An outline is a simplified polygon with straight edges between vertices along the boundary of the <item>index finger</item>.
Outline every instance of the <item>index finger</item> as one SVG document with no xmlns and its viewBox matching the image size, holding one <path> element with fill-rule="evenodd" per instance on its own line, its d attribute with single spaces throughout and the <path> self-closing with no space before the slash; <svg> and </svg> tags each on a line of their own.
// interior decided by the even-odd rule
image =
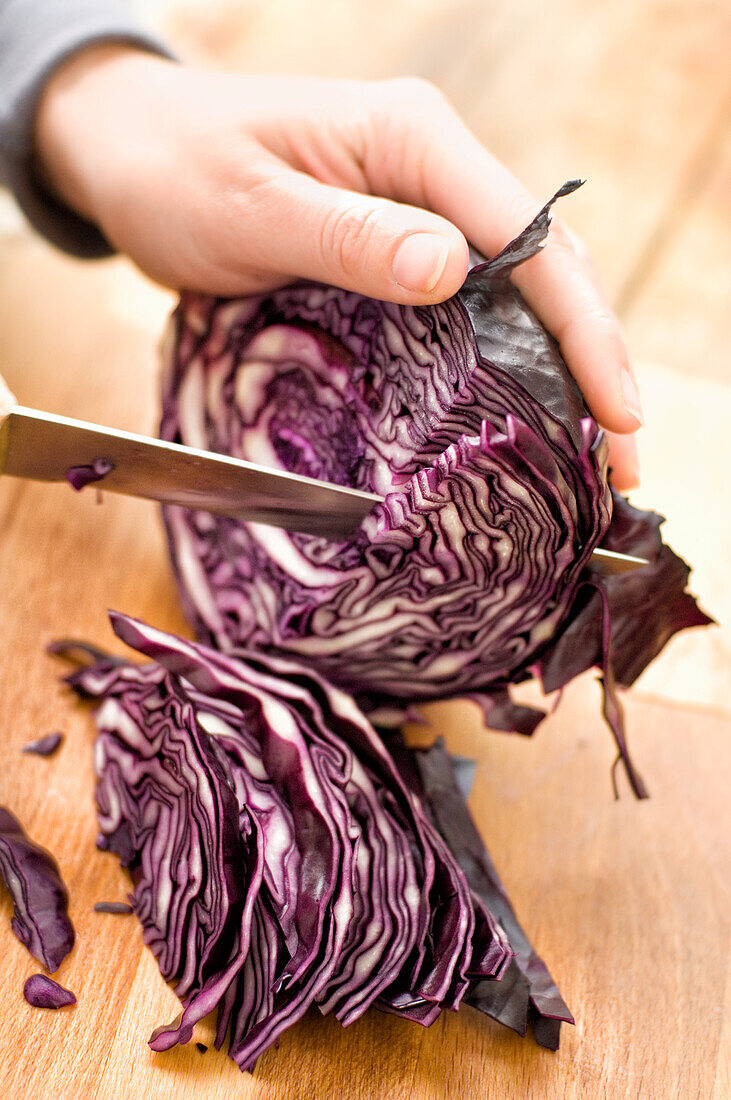
<svg viewBox="0 0 731 1100">
<path fill-rule="evenodd" d="M 399 128 L 398 158 L 396 168 L 385 151 L 367 158 L 366 168 L 371 186 L 389 187 L 392 197 L 427 207 L 455 224 L 487 257 L 495 255 L 527 226 L 543 205 L 479 142 L 436 90 L 408 81 L 409 94 L 396 97 L 398 106 L 391 100 L 383 125 L 393 135 L 394 127 Z M 640 402 L 619 324 L 561 225 L 554 220 L 543 251 L 516 269 L 512 278 L 535 313 L 559 343 L 563 357 L 579 385 L 594 416 L 605 428 L 618 433 L 634 432 L 643 422 Z"/>
</svg>

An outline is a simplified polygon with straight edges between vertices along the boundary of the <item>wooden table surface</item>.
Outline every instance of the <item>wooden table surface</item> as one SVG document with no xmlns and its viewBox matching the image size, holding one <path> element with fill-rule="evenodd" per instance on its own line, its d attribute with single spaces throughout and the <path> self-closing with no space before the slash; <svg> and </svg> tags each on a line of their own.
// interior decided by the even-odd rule
<svg viewBox="0 0 731 1100">
<path fill-rule="evenodd" d="M 175 1015 L 177 1000 L 160 977 L 135 920 L 92 913 L 95 900 L 124 899 L 128 884 L 115 859 L 95 851 L 91 716 L 59 683 L 60 663 L 43 653 L 49 640 L 71 634 L 119 650 L 106 624 L 105 608 L 116 608 L 184 633 L 156 510 L 143 502 L 72 494 L 65 488 L 0 481 L 0 543 L 0 800 L 20 816 L 33 838 L 55 852 L 70 890 L 78 943 L 58 975 L 78 996 L 78 1007 L 55 1015 L 32 1009 L 22 1000 L 22 981 L 38 968 L 7 928 L 12 905 L 0 898 L 0 1089 L 4 1100 L 173 1097 L 347 1100 L 443 1098 L 690 1098 L 731 1097 L 731 985 L 729 981 L 729 733 L 731 729 L 731 514 L 728 493 L 731 392 L 728 349 L 730 148 L 723 124 L 728 101 L 729 8 L 719 3 L 484 0 L 317 0 L 211 4 L 201 16 L 188 4 L 166 5 L 163 26 L 187 53 L 240 68 L 378 75 L 417 71 L 443 85 L 472 126 L 540 195 L 579 172 L 591 179 L 563 213 L 590 245 L 638 361 L 648 425 L 642 435 L 643 488 L 632 499 L 668 514 L 667 537 L 696 568 L 692 586 L 722 625 L 675 639 L 626 699 L 631 745 L 652 797 L 638 804 L 625 788 L 615 803 L 608 778 L 613 746 L 599 714 L 598 688 L 590 675 L 570 686 L 558 710 L 531 740 L 483 731 L 470 705 L 433 706 L 430 716 L 453 750 L 479 759 L 471 806 L 523 923 L 552 970 L 577 1020 L 554 1055 L 466 1010 L 426 1030 L 374 1012 L 347 1030 L 313 1012 L 261 1059 L 253 1075 L 242 1075 L 224 1054 L 189 1047 L 154 1056 L 145 1043 L 153 1027 Z M 118 259 L 91 266 L 60 256 L 16 223 L 6 209 L 0 220 L 0 367 L 24 403 L 133 430 L 154 431 L 157 405 L 156 343 L 172 299 Z M 64 748 L 49 761 L 20 754 L 24 742 L 54 729 L 66 731 Z"/>
</svg>

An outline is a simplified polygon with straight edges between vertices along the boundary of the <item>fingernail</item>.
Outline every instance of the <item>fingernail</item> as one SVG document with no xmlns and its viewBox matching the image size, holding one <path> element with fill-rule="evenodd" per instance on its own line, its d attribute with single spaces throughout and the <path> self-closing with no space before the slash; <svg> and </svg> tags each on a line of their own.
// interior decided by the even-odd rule
<svg viewBox="0 0 731 1100">
<path fill-rule="evenodd" d="M 643 426 L 645 421 L 642 411 L 639 394 L 637 388 L 631 375 L 625 368 L 621 372 L 621 380 L 620 382 L 623 401 L 626 410 L 637 422 L 638 426 Z"/>
<path fill-rule="evenodd" d="M 444 238 L 426 233 L 415 233 L 406 238 L 399 246 L 393 259 L 392 270 L 396 282 L 402 287 L 411 291 L 428 293 L 434 289 L 443 273 L 449 256 L 449 244 Z"/>
</svg>

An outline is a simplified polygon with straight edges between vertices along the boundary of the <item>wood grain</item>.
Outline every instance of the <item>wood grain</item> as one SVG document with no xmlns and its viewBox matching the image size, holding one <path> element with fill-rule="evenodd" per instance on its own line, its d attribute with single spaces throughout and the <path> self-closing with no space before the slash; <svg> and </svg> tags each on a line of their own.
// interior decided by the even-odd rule
<svg viewBox="0 0 731 1100">
<path fill-rule="evenodd" d="M 184 52 L 233 67 L 380 76 L 411 70 L 439 81 L 476 130 L 539 192 L 579 169 L 593 181 L 574 198 L 569 221 L 590 241 L 610 295 L 624 301 L 632 345 L 651 361 L 641 369 L 648 426 L 641 441 L 645 483 L 636 500 L 668 514 L 667 535 L 695 567 L 694 586 L 721 626 L 675 638 L 627 699 L 631 744 L 652 796 L 648 803 L 610 796 L 612 742 L 599 716 L 598 688 L 589 675 L 570 687 L 558 710 L 531 740 L 484 732 L 470 704 L 429 707 L 430 729 L 411 729 L 414 738 L 444 732 L 451 747 L 479 760 L 471 806 L 523 922 L 557 978 L 577 1019 L 554 1056 L 468 1010 L 442 1019 L 429 1031 L 374 1012 L 346 1030 L 312 1012 L 261 1059 L 253 1075 L 242 1075 L 223 1054 L 189 1047 L 154 1056 L 145 1042 L 154 1026 L 175 1016 L 177 1001 L 144 948 L 136 919 L 92 913 L 94 901 L 123 899 L 129 886 L 115 859 L 95 851 L 91 716 L 59 683 L 60 663 L 43 652 L 50 639 L 73 634 L 120 651 L 106 624 L 105 609 L 112 606 L 185 633 L 155 509 L 144 503 L 55 488 L 0 480 L 0 742 L 0 799 L 19 815 L 33 837 L 56 853 L 69 889 L 79 942 L 57 976 L 79 996 L 76 1008 L 55 1014 L 32 1009 L 22 1000 L 22 981 L 38 968 L 9 931 L 10 902 L 0 896 L 0 1088 L 7 1099 L 238 1097 L 260 1100 L 440 1100 L 446 1098 L 609 1100 L 725 1100 L 730 1096 L 731 1012 L 728 955 L 731 821 L 728 808 L 731 675 L 731 535 L 727 488 L 731 405 L 724 264 L 729 254 L 728 153 L 721 122 L 726 92 L 728 8 L 715 0 L 591 3 L 568 0 L 449 0 L 316 0 L 209 4 L 202 17 L 190 2 L 167 6 L 167 26 Z M 0 345 L 3 372 L 24 402 L 134 430 L 153 430 L 157 405 L 156 343 L 172 299 L 119 260 L 87 265 L 63 257 L 16 229 L 0 245 Z M 49 761 L 20 754 L 23 743 L 53 729 L 66 731 L 65 746 Z M 207 1021 L 195 1037 L 211 1045 Z"/>
</svg>

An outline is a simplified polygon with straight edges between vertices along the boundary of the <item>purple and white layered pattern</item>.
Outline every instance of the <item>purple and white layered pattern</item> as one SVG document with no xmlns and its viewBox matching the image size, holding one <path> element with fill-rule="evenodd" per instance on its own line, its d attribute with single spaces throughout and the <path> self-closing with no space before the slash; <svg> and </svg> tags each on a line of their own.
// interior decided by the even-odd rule
<svg viewBox="0 0 731 1100">
<path fill-rule="evenodd" d="M 268 294 L 236 301 L 184 295 L 174 315 L 165 354 L 162 437 L 385 495 L 350 538 L 338 543 L 170 506 L 165 513 L 172 559 L 185 610 L 199 638 L 226 652 L 241 647 L 296 657 L 344 689 L 381 725 L 397 722 L 412 704 L 463 694 L 478 701 L 491 727 L 531 734 L 544 712 L 512 703 L 509 687 L 536 674 L 557 688 L 594 663 L 602 669 L 607 716 L 636 794 L 645 794 L 627 752 L 615 683 L 629 685 L 677 629 L 709 622 L 685 589 L 689 569 L 660 540 L 656 515 L 635 510 L 608 489 L 604 435 L 590 415 L 557 347 L 509 279 L 512 270 L 539 250 L 548 230 L 550 202 L 523 233 L 490 262 L 477 257 L 462 289 L 446 303 L 427 307 L 402 307 L 313 283 L 302 283 Z M 604 579 L 588 566 L 592 550 L 600 542 L 650 559 L 636 575 Z"/>
<path fill-rule="evenodd" d="M 515 265 L 536 251 L 548 226 L 548 210 L 497 259 L 476 265 L 459 294 L 444 304 L 420 308 L 393 305 L 317 284 L 301 284 L 264 296 L 232 302 L 185 295 L 176 313 L 168 347 L 162 436 L 387 496 L 352 536 L 341 544 L 170 507 L 165 514 L 184 605 L 200 637 L 224 649 L 241 646 L 297 655 L 369 707 L 388 701 L 412 702 L 484 690 L 514 678 L 553 634 L 570 606 L 578 577 L 610 522 L 603 436 L 589 415 L 551 337 L 539 325 L 507 278 Z"/>
<path fill-rule="evenodd" d="M 35 843 L 28 837 L 19 821 L 7 808 L 0 806 L 0 884 L 5 884 L 15 905 L 10 928 L 34 957 L 44 965 L 49 972 L 55 972 L 72 949 L 75 941 L 75 932 L 68 913 L 69 895 L 55 858 L 45 849 Z"/>
<path fill-rule="evenodd" d="M 95 751 L 100 846 L 117 852 L 134 877 L 133 906 L 165 978 L 174 982 L 184 1007 L 181 1018 L 155 1031 L 150 1044 L 159 1051 L 190 1040 L 194 1023 L 218 1008 L 218 1047 L 229 1037 L 229 1054 L 244 1070 L 313 1004 L 348 1025 L 373 1005 L 429 1025 L 444 1008 L 456 1009 L 472 986 L 500 976 L 513 956 L 504 931 L 469 887 L 462 870 L 402 779 L 378 736 L 350 698 L 296 664 L 251 653 L 234 657 L 174 637 L 117 614 L 111 616 L 116 634 L 154 663 L 143 667 L 104 658 L 68 678 L 81 695 L 104 700 L 95 715 L 99 731 Z"/>
</svg>

